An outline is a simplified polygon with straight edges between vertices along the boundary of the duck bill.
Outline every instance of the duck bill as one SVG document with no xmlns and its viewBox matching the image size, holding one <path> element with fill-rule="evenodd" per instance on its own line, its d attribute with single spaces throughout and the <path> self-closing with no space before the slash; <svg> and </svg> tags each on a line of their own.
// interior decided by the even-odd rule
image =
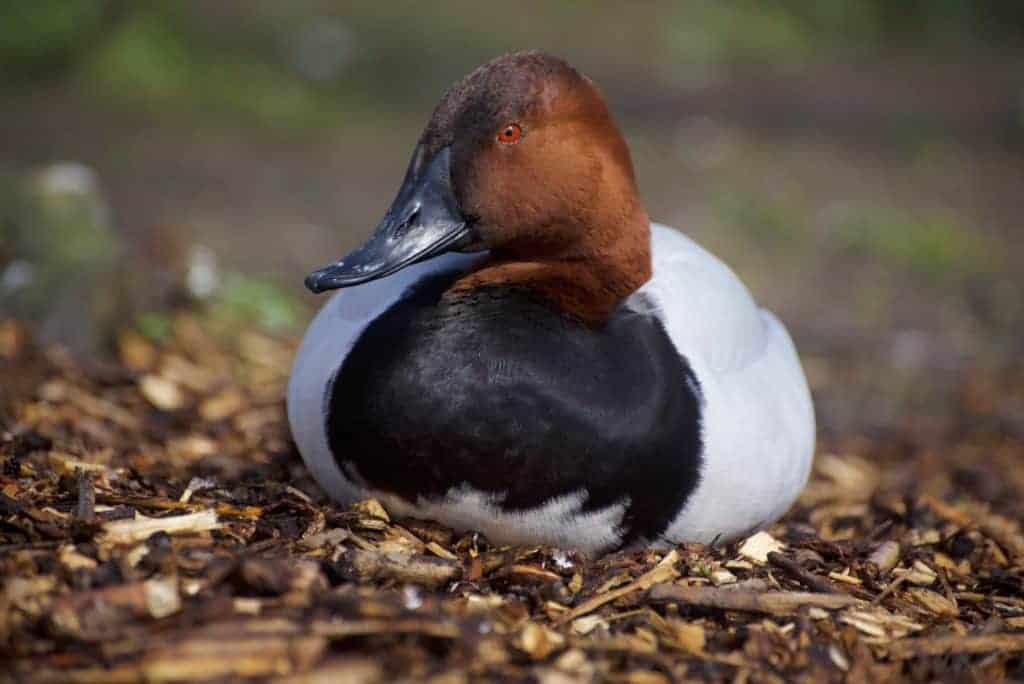
<svg viewBox="0 0 1024 684">
<path fill-rule="evenodd" d="M 369 240 L 339 261 L 309 275 L 305 281 L 306 287 L 315 293 L 352 286 L 385 277 L 413 264 L 468 245 L 471 240 L 469 227 L 459 208 L 451 186 L 450 173 L 450 148 L 446 147 L 425 162 L 422 147 L 417 147 L 396 198 Z"/>
</svg>

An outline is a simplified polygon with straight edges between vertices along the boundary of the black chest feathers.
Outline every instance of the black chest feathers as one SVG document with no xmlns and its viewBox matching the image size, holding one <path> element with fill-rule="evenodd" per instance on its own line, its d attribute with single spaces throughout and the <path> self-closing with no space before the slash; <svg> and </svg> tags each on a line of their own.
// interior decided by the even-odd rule
<svg viewBox="0 0 1024 684">
<path fill-rule="evenodd" d="M 396 494 L 414 504 L 420 497 L 438 501 L 450 490 L 466 486 L 495 497 L 495 503 L 505 510 L 529 510 L 560 496 L 582 493 L 586 512 L 618 504 L 626 505 L 622 525 L 623 543 L 662 535 L 698 484 L 701 451 L 699 387 L 687 362 L 678 355 L 657 318 L 622 308 L 606 325 L 596 330 L 581 325 L 525 291 L 506 288 L 481 289 L 452 300 L 440 296 L 447 282 L 427 282 L 378 318 L 364 331 L 338 372 L 331 390 L 328 430 L 331 449 L 345 475 L 372 488 Z"/>
</svg>

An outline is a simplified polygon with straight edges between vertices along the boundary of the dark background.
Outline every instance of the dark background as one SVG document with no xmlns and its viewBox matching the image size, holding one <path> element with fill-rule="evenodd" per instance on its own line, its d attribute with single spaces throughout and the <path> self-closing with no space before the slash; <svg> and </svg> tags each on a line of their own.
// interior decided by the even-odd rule
<svg viewBox="0 0 1024 684">
<path fill-rule="evenodd" d="M 73 345 L 84 341 L 83 324 L 96 329 L 101 350 L 105 325 L 135 321 L 159 334 L 161 310 L 186 298 L 207 298 L 244 311 L 276 330 L 296 329 L 317 302 L 300 288 L 303 274 L 344 253 L 369 232 L 396 190 L 416 136 L 445 87 L 477 65 L 505 51 L 538 47 L 568 59 L 602 86 L 630 144 L 651 218 L 681 228 L 731 264 L 763 304 L 777 311 L 794 333 L 816 393 L 822 427 L 833 433 L 942 422 L 981 368 L 1019 374 L 1024 326 L 1024 3 L 939 1 L 695 2 L 590 3 L 577 0 L 517 3 L 269 1 L 93 2 L 82 0 L 36 0 L 0 4 L 0 312 L 36 319 L 44 336 Z M 1024 408 L 1018 391 L 999 410 L 1011 418 Z M 73 207 L 46 197 L 73 191 L 86 197 Z"/>
</svg>

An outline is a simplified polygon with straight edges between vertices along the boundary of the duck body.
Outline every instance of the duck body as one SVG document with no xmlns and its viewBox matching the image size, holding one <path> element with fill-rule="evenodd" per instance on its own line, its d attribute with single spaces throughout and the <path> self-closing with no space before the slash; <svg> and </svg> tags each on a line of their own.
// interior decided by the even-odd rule
<svg viewBox="0 0 1024 684">
<path fill-rule="evenodd" d="M 298 354 L 288 392 L 289 417 L 299 449 L 312 472 L 334 498 L 346 503 L 374 495 L 400 514 L 436 519 L 460 529 L 480 530 L 497 543 L 544 543 L 599 552 L 630 544 L 729 540 L 776 520 L 799 494 L 808 476 L 814 444 L 813 409 L 800 364 L 785 328 L 768 312 L 758 309 L 742 284 L 725 265 L 674 229 L 653 225 L 654 276 L 598 331 L 564 316 L 527 292 L 503 288 L 454 299 L 442 296 L 447 285 L 482 257 L 452 254 L 335 295 L 313 321 Z"/>
<path fill-rule="evenodd" d="M 288 387 L 288 415 L 294 439 L 310 471 L 331 497 L 343 503 L 376 496 L 395 514 L 433 519 L 458 529 L 480 531 L 496 543 L 553 544 L 597 553 L 643 544 L 726 541 L 761 528 L 784 514 L 806 483 L 814 449 L 814 414 L 804 374 L 788 333 L 772 314 L 759 308 L 738 278 L 720 261 L 674 229 L 650 223 L 638 198 L 628 150 L 593 83 L 556 58 L 532 51 L 501 57 L 471 73 L 446 93 L 417 145 L 396 199 L 368 243 L 306 279 L 313 292 L 342 288 L 315 317 L 299 350 Z"/>
</svg>

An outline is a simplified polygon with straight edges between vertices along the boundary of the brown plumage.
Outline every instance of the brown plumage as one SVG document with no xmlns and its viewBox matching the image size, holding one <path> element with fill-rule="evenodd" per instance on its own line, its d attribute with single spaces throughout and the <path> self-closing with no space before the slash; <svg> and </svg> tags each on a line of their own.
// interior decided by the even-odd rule
<svg viewBox="0 0 1024 684">
<path fill-rule="evenodd" d="M 520 286 L 534 290 L 568 314 L 592 324 L 601 324 L 622 300 L 648 280 L 651 274 L 649 220 L 637 194 L 630 153 L 596 85 L 563 61 L 540 52 L 532 51 L 503 56 L 477 69 L 449 89 L 434 112 L 420 140 L 427 159 L 448 144 L 452 147 L 452 182 L 462 210 L 473 221 L 481 242 L 490 250 L 493 258 L 482 268 L 458 280 L 449 292 L 449 297 L 491 285 Z M 511 145 L 498 140 L 499 133 L 511 123 L 521 127 L 523 136 Z"/>
</svg>

